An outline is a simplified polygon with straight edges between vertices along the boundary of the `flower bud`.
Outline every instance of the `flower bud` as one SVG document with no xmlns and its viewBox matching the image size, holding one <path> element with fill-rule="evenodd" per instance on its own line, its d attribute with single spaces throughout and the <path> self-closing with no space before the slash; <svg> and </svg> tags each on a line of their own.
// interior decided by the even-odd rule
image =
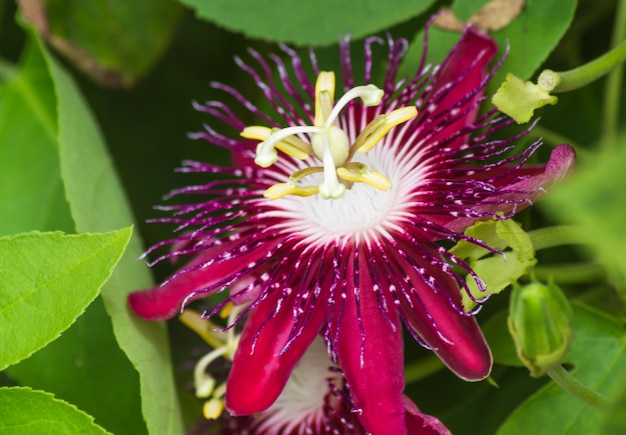
<svg viewBox="0 0 626 435">
<path fill-rule="evenodd" d="M 538 377 L 555 366 L 560 365 L 569 351 L 573 336 L 570 323 L 572 312 L 569 302 L 557 285 L 534 282 L 528 285 L 521 287 L 516 286 L 512 291 L 508 323 L 508 327 L 516 346 L 518 356 L 529 369 L 532 377 Z"/>
</svg>

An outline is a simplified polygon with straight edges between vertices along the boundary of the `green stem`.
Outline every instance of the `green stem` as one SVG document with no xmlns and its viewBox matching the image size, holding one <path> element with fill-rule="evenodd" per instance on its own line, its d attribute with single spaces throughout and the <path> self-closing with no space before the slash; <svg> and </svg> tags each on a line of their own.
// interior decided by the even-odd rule
<svg viewBox="0 0 626 435">
<path fill-rule="evenodd" d="M 577 284 L 598 282 L 606 278 L 606 273 L 604 268 L 599 265 L 591 263 L 576 263 L 574 264 L 562 264 L 542 266 L 536 266 L 533 270 L 534 277 L 540 281 L 546 281 L 551 280 L 558 284 Z"/>
<path fill-rule="evenodd" d="M 407 385 L 425 378 L 439 371 L 445 367 L 439 358 L 434 355 L 429 355 L 409 364 L 405 365 L 405 382 Z"/>
<path fill-rule="evenodd" d="M 566 92 L 580 88 L 590 83 L 603 76 L 626 60 L 626 41 L 624 41 L 605 54 L 590 62 L 577 68 L 563 72 L 557 72 L 550 70 L 543 70 L 539 77 L 537 83 L 540 87 L 552 93 Z"/>
<path fill-rule="evenodd" d="M 603 395 L 587 387 L 574 377 L 568 371 L 564 369 L 562 365 L 559 365 L 548 370 L 547 373 L 554 382 L 564 390 L 586 403 L 602 410 L 607 409 L 609 402 Z"/>
<path fill-rule="evenodd" d="M 610 72 L 605 85 L 603 103 L 602 130 L 601 144 L 604 149 L 613 148 L 617 138 L 619 114 L 619 109 L 621 98 L 621 94 L 622 78 L 624 70 L 624 66 L 620 65 Z M 612 46 L 618 46 L 619 43 L 626 40 L 626 0 L 619 0 L 613 27 Z"/>
<path fill-rule="evenodd" d="M 528 232 L 534 249 L 536 251 L 562 245 L 581 244 L 587 244 L 592 241 L 590 237 L 585 235 L 584 229 L 576 226 L 555 226 L 535 230 Z"/>
</svg>

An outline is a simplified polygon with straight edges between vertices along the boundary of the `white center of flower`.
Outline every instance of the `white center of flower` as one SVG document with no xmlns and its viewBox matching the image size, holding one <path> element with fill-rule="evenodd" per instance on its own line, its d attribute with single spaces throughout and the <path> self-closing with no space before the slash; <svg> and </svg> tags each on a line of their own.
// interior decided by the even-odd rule
<svg viewBox="0 0 626 435">
<path fill-rule="evenodd" d="M 358 156 L 358 161 L 378 172 L 387 174 L 392 187 L 386 191 L 375 189 L 364 183 L 356 183 L 348 190 L 340 201 L 326 201 L 319 195 L 304 198 L 295 196 L 290 196 L 279 199 L 276 205 L 287 213 L 292 219 L 292 225 L 296 225 L 301 233 L 318 240 L 327 236 L 331 237 L 337 234 L 351 234 L 368 231 L 387 221 L 393 210 L 397 208 L 397 199 L 402 196 L 402 189 L 403 171 L 399 166 L 394 154 L 389 148 L 378 147 L 366 155 Z M 311 176 L 312 183 L 320 180 L 322 174 L 315 174 Z"/>
<path fill-rule="evenodd" d="M 278 161 L 277 149 L 297 159 L 305 160 L 312 157 L 311 162 L 321 162 L 321 165 L 307 166 L 297 170 L 289 177 L 289 181 L 276 184 L 265 191 L 264 196 L 270 199 L 277 199 L 287 195 L 308 196 L 319 194 L 322 199 L 336 199 L 341 198 L 358 183 L 369 185 L 381 191 L 387 191 L 393 186 L 388 177 L 368 166 L 361 157 L 373 149 L 392 128 L 413 118 L 418 113 L 414 106 L 400 108 L 377 117 L 364 128 L 351 144 L 347 133 L 338 126 L 338 116 L 350 101 L 360 98 L 366 107 L 379 105 L 384 95 L 383 91 L 373 85 L 358 86 L 349 90 L 334 105 L 335 79 L 333 72 L 321 72 L 317 79 L 315 93 L 315 117 L 313 126 L 295 126 L 282 129 L 273 129 L 257 126 L 246 127 L 241 134 L 245 138 L 259 140 L 255 161 L 261 167 L 269 167 Z M 316 182 L 312 185 L 302 185 L 298 183 L 305 177 Z M 306 134 L 310 138 L 308 142 L 304 139 Z"/>
</svg>

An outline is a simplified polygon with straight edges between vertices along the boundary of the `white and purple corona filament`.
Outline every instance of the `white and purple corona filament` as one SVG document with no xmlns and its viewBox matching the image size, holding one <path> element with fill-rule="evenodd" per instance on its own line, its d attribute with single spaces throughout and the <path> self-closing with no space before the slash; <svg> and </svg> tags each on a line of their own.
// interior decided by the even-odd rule
<svg viewBox="0 0 626 435">
<path fill-rule="evenodd" d="M 488 377 L 492 363 L 490 351 L 472 314 L 463 311 L 460 292 L 467 291 L 459 266 L 485 287 L 470 267 L 439 244 L 441 240 L 483 243 L 462 233 L 477 220 L 507 219 L 539 198 L 549 184 L 563 177 L 573 167 L 574 153 L 567 144 L 555 148 L 546 166 L 524 165 L 539 143 L 516 150 L 516 138 L 491 140 L 491 134 L 514 121 L 494 110 L 478 116 L 485 87 L 491 76 L 488 66 L 498 50 L 492 38 L 470 26 L 440 66 L 420 65 L 415 76 L 398 78 L 398 68 L 408 45 L 404 40 L 369 38 L 364 43 L 364 67 L 352 63 L 348 41 L 341 43 L 341 72 L 324 71 L 312 53 L 307 61 L 285 46 L 282 55 L 266 59 L 251 50 L 252 65 L 236 60 L 256 81 L 273 114 L 265 113 L 234 88 L 221 84 L 214 85 L 257 118 L 260 125 L 246 126 L 224 102 L 210 102 L 196 107 L 220 123 L 228 124 L 234 132 L 230 137 L 214 130 L 214 124 L 191 136 L 232 151 L 233 167 L 221 167 L 206 163 L 186 162 L 182 171 L 224 175 L 208 184 L 178 189 L 174 194 L 206 195 L 202 203 L 161 207 L 174 213 L 160 221 L 178 224 L 179 236 L 156 245 L 174 247 L 155 261 L 185 256 L 191 260 L 159 287 L 130 294 L 130 304 L 137 314 L 152 321 L 175 317 L 190 301 L 227 290 L 230 296 L 208 316 L 218 312 L 226 303 L 247 304 L 239 318 L 247 317 L 226 386 L 226 407 L 232 415 L 251 415 L 268 409 L 280 395 L 296 363 L 319 334 L 323 336 L 332 360 L 341 367 L 356 415 L 367 432 L 374 434 L 406 434 L 402 323 L 421 344 L 433 350 L 451 370 L 466 381 Z M 386 62 L 386 75 L 380 84 L 374 84 L 372 71 Z M 389 50 L 385 60 L 374 55 L 375 48 L 382 45 Z"/>
</svg>

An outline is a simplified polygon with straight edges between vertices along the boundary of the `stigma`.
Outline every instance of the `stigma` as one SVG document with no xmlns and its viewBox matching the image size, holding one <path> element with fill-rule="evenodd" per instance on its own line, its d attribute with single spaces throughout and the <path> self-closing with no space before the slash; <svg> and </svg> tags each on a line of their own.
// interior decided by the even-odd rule
<svg viewBox="0 0 626 435">
<path fill-rule="evenodd" d="M 370 169 L 364 164 L 352 160 L 357 153 L 366 153 L 373 149 L 393 127 L 408 121 L 417 115 L 417 109 L 413 106 L 403 107 L 378 116 L 368 123 L 352 142 L 347 133 L 339 127 L 338 117 L 351 100 L 360 99 L 365 107 L 379 106 L 385 93 L 381 89 L 371 84 L 355 87 L 349 90 L 335 103 L 335 76 L 333 72 L 321 71 L 317 78 L 315 89 L 315 109 L 313 125 L 293 126 L 281 129 L 258 126 L 247 126 L 240 134 L 245 138 L 260 141 L 256 149 L 255 163 L 262 168 L 267 168 L 277 162 L 279 151 L 296 159 L 305 160 L 311 158 L 316 165 L 308 166 L 291 173 L 287 182 L 275 184 L 264 192 L 264 196 L 269 199 L 277 199 L 287 195 L 308 196 L 319 194 L 323 199 L 337 199 L 343 197 L 346 191 L 355 183 L 364 183 L 382 191 L 388 190 L 393 186 L 385 175 Z M 316 173 L 322 173 L 321 182 L 317 184 L 306 184 L 305 178 Z"/>
</svg>

